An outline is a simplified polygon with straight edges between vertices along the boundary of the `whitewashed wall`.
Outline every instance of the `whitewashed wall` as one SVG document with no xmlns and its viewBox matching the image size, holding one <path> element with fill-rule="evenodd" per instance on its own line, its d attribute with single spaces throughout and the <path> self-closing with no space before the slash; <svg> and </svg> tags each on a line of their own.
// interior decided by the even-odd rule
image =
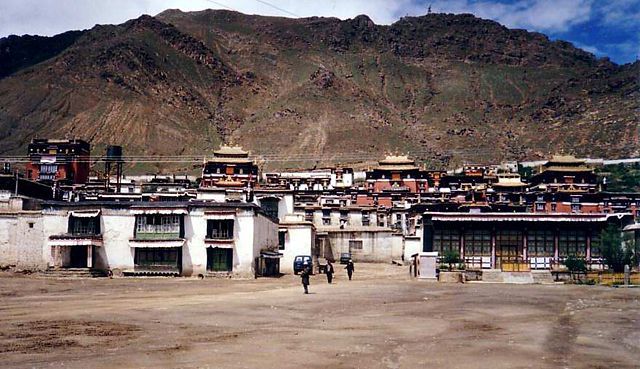
<svg viewBox="0 0 640 369">
<path fill-rule="evenodd" d="M 280 251 L 283 255 L 283 256 L 280 262 L 280 270 L 284 273 L 293 273 L 293 262 L 296 255 L 312 255 L 312 250 L 315 240 L 315 236 L 312 224 L 282 224 L 282 227 L 285 227 L 287 231 L 285 234 L 285 249 Z"/>
<path fill-rule="evenodd" d="M 18 269 L 38 270 L 42 270 L 46 269 L 48 260 L 44 254 L 43 243 L 44 245 L 43 220 L 42 215 L 38 212 L 21 212 L 10 212 L 0 214 L 0 265 L 15 265 Z M 32 224 L 31 228 L 28 224 Z"/>
</svg>

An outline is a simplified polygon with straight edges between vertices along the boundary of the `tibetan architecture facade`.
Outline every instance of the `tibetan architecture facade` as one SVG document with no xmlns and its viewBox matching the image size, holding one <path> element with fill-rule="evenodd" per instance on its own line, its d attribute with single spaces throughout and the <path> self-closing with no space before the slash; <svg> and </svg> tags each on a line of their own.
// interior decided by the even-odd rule
<svg viewBox="0 0 640 369">
<path fill-rule="evenodd" d="M 593 169 L 585 164 L 585 160 L 578 159 L 570 155 L 556 155 L 542 166 L 539 173 L 535 175 L 531 178 L 531 183 L 535 189 L 550 192 L 596 192 L 598 189 L 597 177 Z"/>
<path fill-rule="evenodd" d="M 89 175 L 90 165 L 90 144 L 85 141 L 77 139 L 69 140 L 37 139 L 33 139 L 28 147 L 28 153 L 30 160 L 26 167 L 26 178 L 48 184 L 73 185 L 86 183 Z"/>
<path fill-rule="evenodd" d="M 593 267 L 602 267 L 603 262 L 600 250 L 600 236 L 603 229 L 609 224 L 614 224 L 621 229 L 633 222 L 631 215 L 627 213 L 609 214 L 599 213 L 583 214 L 561 213 L 548 213 L 538 214 L 525 212 L 521 213 L 467 212 L 425 212 L 423 216 L 423 251 L 437 251 L 441 256 L 451 251 L 457 252 L 468 268 L 513 270 L 548 269 L 561 266 L 568 256 L 582 257 Z"/>
<path fill-rule="evenodd" d="M 188 202 L 134 202 L 130 203 L 96 202 L 75 203 L 53 202 L 44 204 L 42 215 L 44 220 L 44 259 L 52 268 L 91 268 L 126 275 L 176 275 L 189 276 L 215 274 L 220 273 L 252 278 L 256 272 L 256 264 L 262 253 L 272 254 L 278 250 L 278 225 L 253 204 L 243 203 L 209 203 L 192 201 Z"/>
<path fill-rule="evenodd" d="M 220 149 L 214 152 L 213 158 L 206 159 L 202 171 L 202 175 L 200 184 L 200 188 L 220 187 L 227 188 L 252 188 L 259 179 L 258 167 L 254 161 L 249 157 L 249 153 L 238 146 L 228 146 L 222 145 Z"/>
</svg>

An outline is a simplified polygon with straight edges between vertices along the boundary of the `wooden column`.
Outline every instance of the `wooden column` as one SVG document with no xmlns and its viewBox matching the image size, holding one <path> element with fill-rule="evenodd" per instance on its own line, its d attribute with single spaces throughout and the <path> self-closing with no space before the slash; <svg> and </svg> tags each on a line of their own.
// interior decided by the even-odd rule
<svg viewBox="0 0 640 369">
<path fill-rule="evenodd" d="M 587 231 L 586 234 L 586 259 L 589 263 L 591 260 L 591 236 L 592 236 L 590 231 Z"/>
<path fill-rule="evenodd" d="M 465 247 L 464 240 L 464 229 L 463 227 L 460 231 L 459 242 L 459 250 L 460 258 L 464 263 L 464 257 L 465 253 L 464 248 Z"/>
<path fill-rule="evenodd" d="M 522 244 L 523 248 L 522 253 L 523 260 L 525 263 L 528 259 L 528 240 L 527 238 L 528 234 L 528 230 L 526 227 L 523 232 L 523 239 Z"/>
<path fill-rule="evenodd" d="M 494 269 L 496 268 L 496 233 L 495 228 L 492 228 L 491 233 L 491 268 Z"/>
<path fill-rule="evenodd" d="M 555 229 L 554 234 L 554 262 L 558 262 L 559 258 L 559 230 L 557 229 Z"/>
<path fill-rule="evenodd" d="M 93 246 L 90 245 L 85 247 L 87 247 L 87 268 L 92 268 L 93 266 L 92 262 L 93 256 Z"/>
</svg>

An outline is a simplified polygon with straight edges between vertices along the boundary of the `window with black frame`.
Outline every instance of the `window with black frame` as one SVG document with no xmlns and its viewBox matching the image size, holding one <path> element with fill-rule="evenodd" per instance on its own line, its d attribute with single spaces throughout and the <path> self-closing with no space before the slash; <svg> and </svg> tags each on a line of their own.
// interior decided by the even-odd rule
<svg viewBox="0 0 640 369">
<path fill-rule="evenodd" d="M 535 230 L 529 230 L 527 236 L 527 252 L 530 257 L 553 257 L 555 252 L 554 239 L 554 232 L 551 230 L 533 229 Z"/>
<path fill-rule="evenodd" d="M 437 251 L 441 253 L 444 253 L 448 251 L 458 251 L 460 244 L 460 232 L 456 229 L 442 229 L 434 231 L 434 251 Z"/>
<path fill-rule="evenodd" d="M 582 230 L 563 230 L 560 231 L 558 243 L 559 255 L 561 258 L 566 257 L 571 255 L 580 257 L 584 257 L 586 253 L 586 232 Z"/>
<path fill-rule="evenodd" d="M 100 230 L 99 217 L 77 217 L 71 216 L 69 219 L 69 233 L 73 235 L 96 235 L 100 234 Z"/>
<path fill-rule="evenodd" d="M 491 256 L 491 234 L 490 230 L 486 229 L 470 229 L 465 231 L 464 240 L 464 250 L 465 256 Z"/>
<path fill-rule="evenodd" d="M 260 200 L 260 203 L 261 207 L 266 214 L 268 216 L 274 219 L 278 219 L 279 215 L 279 199 L 275 198 L 265 198 Z"/>
<path fill-rule="evenodd" d="M 207 221 L 207 239 L 234 239 L 234 219 L 227 219 L 221 220 L 211 219 Z"/>
</svg>

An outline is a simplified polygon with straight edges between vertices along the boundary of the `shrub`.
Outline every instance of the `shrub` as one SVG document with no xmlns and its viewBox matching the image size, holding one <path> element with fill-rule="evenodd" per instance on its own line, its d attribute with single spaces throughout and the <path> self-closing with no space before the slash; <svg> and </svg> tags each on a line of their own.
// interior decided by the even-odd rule
<svg viewBox="0 0 640 369">
<path fill-rule="evenodd" d="M 449 250 L 444 253 L 443 258 L 443 263 L 447 264 L 450 272 L 453 268 L 453 264 L 461 263 L 460 262 L 459 252 L 453 250 Z"/>
<path fill-rule="evenodd" d="M 582 258 L 571 255 L 565 260 L 564 264 L 571 273 L 578 272 L 586 272 L 587 270 L 587 266 L 586 261 Z"/>
<path fill-rule="evenodd" d="M 602 243 L 601 247 L 602 255 L 606 265 L 616 273 L 620 273 L 624 271 L 624 265 L 631 265 L 632 259 L 634 252 L 632 247 L 625 248 L 624 246 L 620 228 L 614 225 L 610 224 L 602 233 L 601 237 Z"/>
</svg>

